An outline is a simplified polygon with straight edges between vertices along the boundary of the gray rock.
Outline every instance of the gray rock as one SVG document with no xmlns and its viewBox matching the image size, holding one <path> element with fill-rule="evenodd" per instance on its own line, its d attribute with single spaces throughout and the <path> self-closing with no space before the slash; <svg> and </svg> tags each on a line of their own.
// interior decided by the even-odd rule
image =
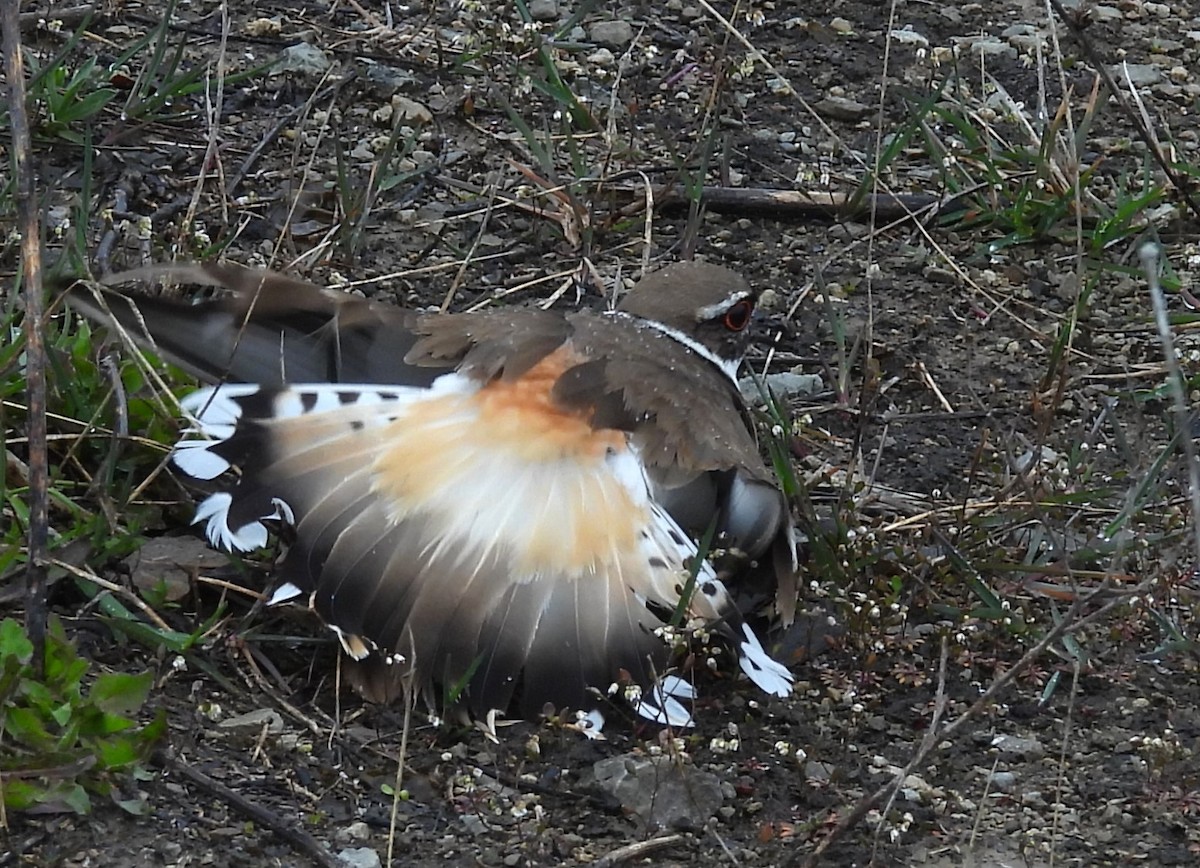
<svg viewBox="0 0 1200 868">
<path fill-rule="evenodd" d="M 1089 6 L 1089 14 L 1096 22 L 1105 22 L 1122 21 L 1124 18 L 1122 11 L 1114 5 L 1097 4 L 1093 6 Z M 1074 6 L 1077 7 L 1081 4 L 1076 0 L 1076 2 L 1069 2 L 1064 4 L 1065 8 L 1070 9 Z"/>
<path fill-rule="evenodd" d="M 381 860 L 377 853 L 370 848 L 363 847 L 361 848 L 347 848 L 337 852 L 337 859 L 348 868 L 381 868 Z"/>
<path fill-rule="evenodd" d="M 615 57 L 612 51 L 605 47 L 601 47 L 587 56 L 588 62 L 597 66 L 608 67 L 612 65 L 615 61 Z"/>
<path fill-rule="evenodd" d="M 531 18 L 535 21 L 547 22 L 556 20 L 559 16 L 559 10 L 557 0 L 532 0 L 527 7 Z"/>
<path fill-rule="evenodd" d="M 325 54 L 318 48 L 307 43 L 300 43 L 286 48 L 279 54 L 277 62 L 272 71 L 276 73 L 285 73 L 292 72 L 304 75 L 320 75 L 328 69 L 331 63 Z"/>
<path fill-rule="evenodd" d="M 681 828 L 699 828 L 715 814 L 722 804 L 721 780 L 715 775 L 686 766 L 667 756 L 649 757 L 628 754 L 602 760 L 594 764 L 592 771 L 598 788 L 616 798 L 626 810 L 632 813 L 650 829 Z"/>
<path fill-rule="evenodd" d="M 619 20 L 594 23 L 591 27 L 589 35 L 592 41 L 611 48 L 624 48 L 632 41 L 634 33 L 632 25 L 628 22 Z"/>
<path fill-rule="evenodd" d="M 768 374 L 766 378 L 766 386 L 778 399 L 783 400 L 796 396 L 810 396 L 820 393 L 824 388 L 823 380 L 819 375 L 803 374 L 788 371 Z M 758 387 L 753 378 L 745 377 L 739 380 L 739 388 L 744 398 L 751 403 L 759 402 L 761 397 Z"/>
<path fill-rule="evenodd" d="M 1119 84 L 1130 82 L 1136 87 L 1144 87 L 1156 84 L 1162 80 L 1163 74 L 1159 66 L 1152 64 L 1138 64 L 1128 63 L 1111 65 L 1109 71 Z"/>
<path fill-rule="evenodd" d="M 1046 42 L 1043 36 L 1037 33 L 1026 35 L 1020 34 L 1007 37 L 1008 43 L 1020 51 L 1027 53 L 1034 53 L 1040 46 L 1044 47 Z"/>
<path fill-rule="evenodd" d="M 1002 754 L 1018 756 L 1027 760 L 1034 760 L 1042 758 L 1045 754 L 1045 749 L 1036 738 L 1031 738 L 1001 734 L 994 737 L 991 741 L 991 746 L 998 748 Z"/>
<path fill-rule="evenodd" d="M 819 101 L 815 107 L 819 114 L 837 119 L 854 121 L 868 116 L 878 110 L 874 107 L 845 97 L 835 96 L 828 96 Z"/>
<path fill-rule="evenodd" d="M 831 763 L 810 760 L 805 764 L 804 771 L 807 780 L 816 783 L 822 783 L 831 781 L 835 772 L 835 766 Z"/>
<path fill-rule="evenodd" d="M 221 721 L 217 726 L 228 729 L 247 728 L 261 731 L 264 725 L 269 733 L 276 734 L 284 731 L 284 722 L 282 716 L 273 709 L 263 708 Z"/>
<path fill-rule="evenodd" d="M 366 78 L 389 94 L 403 87 L 414 85 L 418 82 L 416 76 L 410 71 L 364 59 L 363 61 Z"/>
<path fill-rule="evenodd" d="M 433 116 L 429 109 L 421 103 L 402 95 L 397 94 L 391 98 L 391 105 L 396 116 L 403 120 L 412 121 L 419 124 L 426 124 L 432 122 Z"/>
<path fill-rule="evenodd" d="M 460 819 L 465 829 L 472 835 L 483 835 L 488 833 L 488 827 L 480 817 L 476 814 L 467 813 L 462 815 Z"/>
<path fill-rule="evenodd" d="M 1036 35 L 1038 31 L 1037 27 L 1032 24 L 1025 22 L 1021 22 L 1010 25 L 1001 31 L 1001 35 L 1006 38 L 1011 38 L 1015 36 L 1027 36 Z"/>
<path fill-rule="evenodd" d="M 1017 52 L 1013 47 L 995 37 L 984 35 L 983 36 L 961 37 L 953 39 L 957 45 L 966 47 L 974 57 L 989 57 L 1006 55 L 1015 59 Z"/>
<path fill-rule="evenodd" d="M 355 821 L 346 827 L 337 831 L 335 836 L 339 842 L 349 843 L 352 842 L 364 842 L 368 840 L 370 836 L 370 828 L 365 822 L 359 821 Z"/>
<path fill-rule="evenodd" d="M 1022 805 L 1031 807 L 1040 808 L 1045 807 L 1047 803 L 1043 794 L 1039 791 L 1032 791 L 1023 794 L 1020 800 Z"/>
<path fill-rule="evenodd" d="M 1016 775 L 1011 772 L 1003 771 L 998 771 L 990 774 L 990 784 L 992 788 L 1000 792 L 1008 794 L 1013 792 L 1016 786 Z"/>
</svg>

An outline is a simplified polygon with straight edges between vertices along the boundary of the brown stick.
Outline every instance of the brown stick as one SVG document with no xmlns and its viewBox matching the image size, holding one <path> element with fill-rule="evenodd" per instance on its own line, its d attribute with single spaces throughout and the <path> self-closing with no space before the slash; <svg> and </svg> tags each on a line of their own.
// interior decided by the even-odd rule
<svg viewBox="0 0 1200 868">
<path fill-rule="evenodd" d="M 341 862 L 332 855 L 325 846 L 305 830 L 295 827 L 273 812 L 262 806 L 249 800 L 164 750 L 157 750 L 153 756 L 154 762 L 167 771 L 176 773 L 210 795 L 219 799 L 256 823 L 268 828 L 298 852 L 306 855 L 323 868 L 339 868 Z"/>
<path fill-rule="evenodd" d="M 943 210 L 950 200 L 927 194 L 892 195 L 888 194 L 862 196 L 824 191 L 800 191 L 764 188 L 749 188 L 705 186 L 700 189 L 700 203 L 713 211 L 723 213 L 741 213 L 782 217 L 820 217 L 828 219 L 869 215 L 874 207 L 877 219 L 886 222 L 912 217 L 927 209 Z M 676 208 L 690 204 L 695 195 L 681 185 L 655 186 L 653 192 L 656 208 Z M 645 187 L 618 185 L 610 188 L 612 192 L 630 197 L 634 203 L 640 204 L 645 198 Z"/>
<path fill-rule="evenodd" d="M 44 21 L 57 21 L 67 26 L 75 26 L 96 13 L 95 5 L 88 4 L 62 9 L 38 10 L 30 12 L 19 13 L 19 22 L 21 27 L 28 30 L 37 26 Z"/>
<path fill-rule="evenodd" d="M 951 197 L 940 197 L 927 194 L 885 194 L 861 196 L 825 191 L 800 191 L 769 188 L 747 188 L 716 186 L 704 186 L 699 190 L 700 202 L 714 212 L 751 214 L 783 218 L 811 218 L 836 219 L 850 217 L 866 219 L 874 207 L 877 221 L 892 222 L 922 216 L 924 211 L 939 214 L 951 211 L 963 200 L 963 194 Z M 651 185 L 632 185 L 614 180 L 602 189 L 619 201 L 622 214 L 629 215 L 643 212 L 649 202 L 666 209 L 688 207 L 696 193 L 679 184 Z M 548 216 L 543 209 L 512 197 L 501 191 L 496 191 L 490 195 L 510 206 L 519 208 L 538 216 Z M 447 186 L 483 195 L 481 188 L 453 178 L 439 177 L 438 182 Z M 469 207 L 451 210 L 456 214 L 481 214 L 484 209 L 472 203 Z M 621 173 L 615 178 L 624 179 L 635 173 Z"/>
<path fill-rule="evenodd" d="M 24 327 L 27 364 L 29 495 L 28 561 L 26 575 L 25 630 L 33 645 L 36 672 L 43 673 L 46 618 L 46 561 L 48 530 L 48 481 L 45 358 L 43 334 L 44 306 L 39 242 L 40 236 L 34 174 L 30 156 L 32 148 L 26 106 L 25 77 L 21 47 L 19 0 L 0 0 L 0 24 L 5 73 L 9 84 L 9 107 L 18 226 L 21 235 L 22 275 L 25 300 Z"/>
<path fill-rule="evenodd" d="M 593 863 L 594 868 L 611 868 L 624 862 L 639 859 L 647 858 L 651 852 L 676 845 L 684 840 L 683 834 L 669 834 L 654 838 L 625 845 L 610 852 L 601 857 Z"/>
</svg>

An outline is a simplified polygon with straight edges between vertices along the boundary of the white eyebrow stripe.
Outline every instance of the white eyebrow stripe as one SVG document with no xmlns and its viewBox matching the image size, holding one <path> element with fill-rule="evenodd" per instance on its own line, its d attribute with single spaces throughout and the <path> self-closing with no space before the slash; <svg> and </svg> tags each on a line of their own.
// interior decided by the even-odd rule
<svg viewBox="0 0 1200 868">
<path fill-rule="evenodd" d="M 737 304 L 751 297 L 751 293 L 743 290 L 735 293 L 716 303 L 699 308 L 696 312 L 696 319 L 698 323 L 714 319 L 726 313 Z"/>
</svg>

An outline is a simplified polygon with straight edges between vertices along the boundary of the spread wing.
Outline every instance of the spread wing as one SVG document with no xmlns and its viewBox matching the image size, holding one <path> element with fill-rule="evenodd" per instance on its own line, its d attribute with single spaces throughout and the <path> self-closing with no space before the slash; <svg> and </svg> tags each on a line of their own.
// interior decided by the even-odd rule
<svg viewBox="0 0 1200 868">
<path fill-rule="evenodd" d="M 234 489 L 211 496 L 197 512 L 214 544 L 242 550 L 263 544 L 268 517 L 295 524 L 295 540 L 284 563 L 284 579 L 309 598 L 351 655 L 392 661 L 396 680 L 413 672 L 419 685 L 467 683 L 465 699 L 476 715 L 507 708 L 518 693 L 523 715 L 535 718 L 546 706 L 587 708 L 622 679 L 648 690 L 666 669 L 671 649 L 661 635 L 679 601 L 697 547 L 654 498 L 637 451 L 621 432 L 593 430 L 585 419 L 549 410 L 548 390 L 561 354 L 553 354 L 509 387 L 496 380 L 486 386 L 457 372 L 443 376 L 431 390 L 381 387 L 313 386 L 271 391 L 248 385 L 203 390 L 187 400 L 208 439 L 180 452 L 176 460 L 186 473 L 210 479 L 237 465 L 243 473 Z M 704 623 L 736 622 L 737 614 L 725 586 L 705 563 L 689 611 Z M 791 688 L 787 671 L 769 659 L 752 634 L 734 635 L 744 670 L 769 691 L 782 695 Z"/>
<path fill-rule="evenodd" d="M 695 365 L 669 337 L 634 327 L 632 349 L 617 346 L 628 319 L 525 311 L 424 317 L 267 273 L 212 265 L 168 269 L 173 275 L 231 287 L 233 297 L 200 305 L 73 290 L 68 300 L 88 314 L 111 321 L 208 380 L 228 378 L 249 383 L 204 389 L 184 404 L 198 419 L 197 429 L 177 448 L 176 463 L 195 478 L 214 479 L 232 469 L 241 474 L 233 486 L 208 498 L 196 513 L 214 544 L 244 550 L 264 544 L 271 519 L 294 525 L 295 539 L 284 564 L 285 593 L 306 594 L 352 656 L 385 661 L 395 678 L 414 676 L 421 685 L 467 683 L 466 701 L 476 714 L 506 707 L 519 694 L 524 715 L 534 717 L 546 706 L 591 707 L 595 694 L 624 679 L 645 689 L 655 685 L 671 654 L 661 635 L 679 601 L 697 547 L 671 512 L 722 513 L 722 527 L 760 549 L 786 524 L 780 499 L 747 497 L 766 477 L 735 393 L 717 369 L 714 439 L 671 433 L 696 404 L 667 390 L 636 390 L 629 384 Z M 791 678 L 741 625 L 728 591 L 709 565 L 704 564 L 688 612 L 705 623 L 726 624 L 744 671 L 768 692 L 785 695 Z M 702 364 L 688 386 L 713 385 Z"/>
<path fill-rule="evenodd" d="M 416 338 L 412 331 L 415 316 L 411 311 L 324 289 L 302 280 L 273 272 L 224 263 L 151 266 L 110 276 L 105 284 L 165 280 L 232 290 L 221 299 L 190 304 L 179 299 L 141 295 L 135 298 L 101 287 L 77 284 L 66 292 L 68 304 L 91 318 L 109 324 L 203 380 L 249 382 L 264 384 L 344 382 L 352 383 L 428 385 L 440 372 L 406 365 L 403 360 Z"/>
</svg>

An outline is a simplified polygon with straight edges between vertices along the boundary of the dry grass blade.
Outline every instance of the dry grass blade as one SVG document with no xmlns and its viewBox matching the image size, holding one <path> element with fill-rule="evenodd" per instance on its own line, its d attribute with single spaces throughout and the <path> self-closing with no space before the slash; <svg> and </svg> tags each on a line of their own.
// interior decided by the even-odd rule
<svg viewBox="0 0 1200 868">
<path fill-rule="evenodd" d="M 1172 409 L 1177 430 L 1189 433 L 1180 438 L 1188 472 L 1189 492 L 1191 507 L 1192 535 L 1196 565 L 1200 565 L 1200 473 L 1193 438 L 1190 434 L 1192 414 L 1187 403 L 1187 381 L 1181 368 L 1167 313 L 1166 303 L 1160 282 L 1159 265 L 1159 251 L 1156 245 L 1145 244 L 1138 251 L 1145 273 L 1153 308 L 1155 326 L 1168 376 L 1168 384 L 1172 400 Z"/>
</svg>

